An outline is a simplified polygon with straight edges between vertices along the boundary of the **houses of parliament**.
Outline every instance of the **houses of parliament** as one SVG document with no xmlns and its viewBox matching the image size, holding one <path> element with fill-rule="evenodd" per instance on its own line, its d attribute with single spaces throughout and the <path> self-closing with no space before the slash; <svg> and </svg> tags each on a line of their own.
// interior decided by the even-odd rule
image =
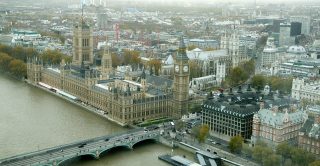
<svg viewBox="0 0 320 166">
<path fill-rule="evenodd" d="M 46 84 L 76 97 L 78 101 L 85 103 L 103 111 L 112 120 L 122 125 L 127 125 L 154 119 L 165 118 L 180 118 L 183 113 L 188 110 L 188 98 L 189 69 L 188 58 L 186 54 L 186 47 L 181 37 L 179 48 L 174 63 L 174 80 L 172 80 L 148 74 L 144 70 L 136 71 L 127 71 L 123 73 L 115 71 L 112 67 L 112 58 L 107 45 L 104 49 L 104 53 L 101 59 L 101 66 L 94 66 L 93 43 L 93 29 L 85 21 L 81 20 L 73 29 L 73 55 L 71 64 L 66 64 L 63 59 L 59 65 L 55 67 L 44 66 L 40 58 L 36 57 L 28 59 L 27 68 L 27 72 L 28 82 L 35 85 L 41 83 Z"/>
</svg>

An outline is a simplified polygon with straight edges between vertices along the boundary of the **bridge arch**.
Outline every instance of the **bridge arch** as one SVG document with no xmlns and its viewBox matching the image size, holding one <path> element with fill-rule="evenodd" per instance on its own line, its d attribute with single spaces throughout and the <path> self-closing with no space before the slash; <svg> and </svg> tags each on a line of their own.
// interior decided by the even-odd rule
<svg viewBox="0 0 320 166">
<path fill-rule="evenodd" d="M 132 148 L 130 146 L 126 144 L 122 144 L 122 145 L 115 146 L 110 148 L 100 150 L 99 156 L 100 155 L 104 155 L 108 152 L 112 150 L 119 149 L 126 149 L 130 150 Z"/>
<path fill-rule="evenodd" d="M 79 154 L 78 156 L 74 156 L 66 158 L 58 162 L 57 163 L 58 166 L 60 166 L 60 165 L 65 163 L 66 162 L 71 160 L 74 159 L 82 157 L 87 156 L 91 157 L 92 159 L 96 159 L 99 157 L 95 155 L 97 154 L 91 153 L 85 153 L 83 154 Z"/>
<path fill-rule="evenodd" d="M 131 148 L 133 148 L 137 145 L 150 141 L 152 141 L 156 142 L 158 140 L 155 138 L 145 138 L 138 141 L 134 142 L 131 143 Z"/>
</svg>

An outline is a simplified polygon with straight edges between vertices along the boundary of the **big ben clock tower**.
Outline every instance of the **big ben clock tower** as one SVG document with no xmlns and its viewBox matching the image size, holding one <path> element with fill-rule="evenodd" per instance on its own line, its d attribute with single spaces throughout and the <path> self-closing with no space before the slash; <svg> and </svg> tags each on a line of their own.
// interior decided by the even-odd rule
<svg viewBox="0 0 320 166">
<path fill-rule="evenodd" d="M 189 88 L 189 77 L 190 73 L 189 68 L 189 62 L 188 64 L 189 59 L 187 56 L 186 51 L 186 47 L 183 40 L 183 37 L 181 37 L 180 42 L 178 53 L 176 55 L 174 63 L 174 73 L 173 94 L 173 116 L 176 118 L 180 118 L 183 114 L 187 113 L 188 109 Z"/>
</svg>

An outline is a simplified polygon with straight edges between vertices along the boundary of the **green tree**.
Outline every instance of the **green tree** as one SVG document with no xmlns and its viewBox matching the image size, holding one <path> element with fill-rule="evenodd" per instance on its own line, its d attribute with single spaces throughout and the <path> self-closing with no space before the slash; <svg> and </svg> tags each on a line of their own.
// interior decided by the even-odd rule
<svg viewBox="0 0 320 166">
<path fill-rule="evenodd" d="M 264 157 L 263 160 L 263 166 L 279 166 L 281 162 L 281 156 L 279 155 L 274 154 L 270 154 L 270 155 Z"/>
<path fill-rule="evenodd" d="M 237 136 L 232 137 L 229 143 L 229 148 L 232 153 L 239 153 L 241 151 L 243 142 L 243 138 L 241 136 L 237 135 Z"/>
<path fill-rule="evenodd" d="M 260 75 L 256 75 L 252 77 L 252 86 L 255 88 L 260 87 L 264 87 L 266 81 L 264 76 Z"/>
<path fill-rule="evenodd" d="M 291 157 L 293 164 L 301 166 L 299 165 L 306 165 L 314 161 L 315 159 L 315 157 L 311 154 L 310 153 L 305 151 L 305 150 L 298 148 L 294 148 L 291 152 Z"/>
<path fill-rule="evenodd" d="M 247 75 L 251 75 L 254 74 L 255 70 L 255 63 L 254 59 L 252 59 L 240 65 L 239 67 L 243 69 L 243 70 Z"/>
<path fill-rule="evenodd" d="M 250 147 L 246 144 L 242 144 L 242 150 L 241 150 L 243 154 L 245 154 L 247 156 L 252 156 L 252 148 Z"/>
<path fill-rule="evenodd" d="M 181 121 L 183 120 L 179 120 L 175 122 L 175 128 L 177 131 L 181 131 L 185 126 L 186 125 L 185 122 Z"/>
<path fill-rule="evenodd" d="M 313 162 L 308 165 L 309 166 L 320 166 L 320 160 L 317 160 Z"/>
<path fill-rule="evenodd" d="M 231 86 L 235 86 L 240 84 L 244 82 L 244 81 L 248 79 L 248 74 L 246 72 L 245 73 L 243 69 L 239 67 L 236 67 L 232 69 L 229 76 Z"/>
<path fill-rule="evenodd" d="M 283 143 L 278 144 L 276 148 L 276 153 L 282 156 L 283 160 L 282 162 L 283 164 L 285 160 L 289 158 L 290 158 L 290 154 L 292 150 L 292 149 L 287 142 L 283 142 Z"/>
<path fill-rule="evenodd" d="M 291 91 L 292 85 L 292 80 L 291 76 L 290 78 L 284 78 L 273 76 L 274 77 L 269 77 L 268 79 L 268 83 L 271 87 L 271 89 L 276 90 L 278 90 L 282 92 L 287 92 L 287 93 Z"/>
<path fill-rule="evenodd" d="M 253 159 L 260 163 L 264 163 L 263 162 L 264 157 L 271 155 L 273 153 L 272 149 L 266 146 L 264 146 L 256 145 L 253 149 L 252 155 Z"/>
<path fill-rule="evenodd" d="M 292 166 L 293 164 L 292 165 L 292 160 L 290 159 L 286 159 L 284 162 L 283 166 Z"/>
</svg>

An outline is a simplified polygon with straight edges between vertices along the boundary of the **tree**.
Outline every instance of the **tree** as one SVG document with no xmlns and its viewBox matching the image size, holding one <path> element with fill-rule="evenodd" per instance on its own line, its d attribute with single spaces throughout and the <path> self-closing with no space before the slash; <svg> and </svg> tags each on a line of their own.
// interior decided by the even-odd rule
<svg viewBox="0 0 320 166">
<path fill-rule="evenodd" d="M 0 44 L 0 52 L 8 54 L 11 54 L 12 52 L 12 47 L 5 45 Z"/>
<path fill-rule="evenodd" d="M 278 144 L 276 148 L 276 153 L 282 156 L 283 158 L 283 159 L 282 163 L 284 163 L 284 161 L 290 157 L 290 152 L 291 154 L 292 149 L 287 142 L 283 142 L 283 143 Z"/>
<path fill-rule="evenodd" d="M 112 67 L 116 68 L 118 66 L 121 64 L 121 61 L 117 54 L 113 53 L 111 55 L 112 63 Z"/>
<path fill-rule="evenodd" d="M 305 150 L 298 148 L 294 148 L 291 152 L 291 157 L 293 164 L 300 165 L 305 165 L 314 161 L 315 159 L 315 157 L 311 154 L 310 153 L 305 151 Z"/>
<path fill-rule="evenodd" d="M 187 48 L 188 51 L 190 51 L 198 47 L 194 45 L 189 45 Z"/>
<path fill-rule="evenodd" d="M 292 160 L 290 159 L 286 159 L 284 162 L 283 166 L 292 166 L 293 164 L 292 165 Z"/>
<path fill-rule="evenodd" d="M 281 157 L 280 155 L 272 154 L 271 155 L 265 156 L 263 159 L 263 166 L 276 166 L 280 165 L 281 161 Z"/>
<path fill-rule="evenodd" d="M 202 74 L 202 70 L 201 66 L 196 62 L 198 61 L 192 60 L 189 61 L 190 71 L 190 81 L 192 78 L 196 78 L 201 76 Z"/>
<path fill-rule="evenodd" d="M 191 133 L 191 135 L 194 139 L 194 141 L 197 137 L 197 140 L 200 132 L 200 126 L 194 126 L 195 127 L 192 127 L 190 135 Z"/>
<path fill-rule="evenodd" d="M 242 147 L 243 139 L 242 137 L 238 135 L 239 136 L 236 136 L 232 137 L 229 143 L 229 148 L 232 153 L 239 153 L 241 151 Z"/>
<path fill-rule="evenodd" d="M 40 56 L 42 59 L 45 65 L 46 64 L 60 64 L 61 60 L 64 59 L 66 63 L 71 63 L 72 59 L 72 57 L 70 56 L 68 56 L 57 50 L 47 50 L 43 52 L 40 55 Z"/>
<path fill-rule="evenodd" d="M 268 156 L 272 154 L 273 153 L 272 149 L 266 146 L 264 146 L 256 145 L 253 149 L 252 155 L 253 159 L 260 163 L 263 163 L 263 160 L 265 156 Z"/>
<path fill-rule="evenodd" d="M 320 166 L 320 160 L 317 160 L 313 162 L 308 165 L 309 166 Z"/>
<path fill-rule="evenodd" d="M 209 132 L 209 126 L 205 124 L 206 125 L 202 125 L 200 128 L 199 134 L 198 138 L 199 142 L 204 142 L 206 137 L 207 137 L 207 136 Z"/>
<path fill-rule="evenodd" d="M 148 62 L 150 69 L 150 70 L 154 69 L 155 75 L 159 75 L 159 74 L 161 67 L 161 61 L 158 59 L 153 59 Z"/>
<path fill-rule="evenodd" d="M 206 50 L 204 51 L 213 51 L 217 49 L 210 47 L 209 47 L 204 49 Z"/>
<path fill-rule="evenodd" d="M 0 53 L 0 68 L 4 70 L 9 70 L 9 65 L 12 60 L 14 59 L 7 54 L 5 53 Z"/>
<path fill-rule="evenodd" d="M 178 120 L 178 122 L 177 120 L 175 124 L 175 128 L 177 131 L 181 131 L 185 126 L 186 125 L 185 122 L 181 121 L 183 120 Z"/>
<path fill-rule="evenodd" d="M 231 86 L 235 86 L 240 84 L 244 82 L 248 77 L 248 74 L 244 72 L 244 70 L 243 69 L 239 67 L 236 67 L 232 69 L 229 76 Z"/>
<path fill-rule="evenodd" d="M 123 63 L 125 65 L 132 65 L 134 67 L 139 66 L 137 65 L 141 63 L 140 54 L 138 51 L 125 50 L 124 52 L 124 56 Z"/>
<path fill-rule="evenodd" d="M 260 87 L 264 87 L 265 85 L 265 81 L 266 83 L 265 77 L 261 75 L 256 75 L 252 77 L 252 86 L 255 88 Z"/>
<path fill-rule="evenodd" d="M 242 144 L 242 150 L 241 150 L 243 154 L 245 154 L 247 156 L 251 156 L 252 154 L 252 148 L 250 147 L 246 144 Z"/>
<path fill-rule="evenodd" d="M 38 52 L 33 48 L 25 48 L 25 53 L 27 57 L 38 56 Z"/>
<path fill-rule="evenodd" d="M 239 67 L 243 69 L 243 70 L 247 75 L 251 75 L 254 74 L 255 70 L 255 63 L 254 59 L 252 59 L 240 65 Z"/>
<path fill-rule="evenodd" d="M 11 73 L 19 78 L 24 77 L 26 77 L 27 73 L 27 69 L 26 65 L 23 61 L 16 59 L 15 59 L 11 61 L 9 65 L 9 68 Z"/>
<path fill-rule="evenodd" d="M 284 92 L 290 92 L 292 87 L 292 80 L 291 76 L 290 78 L 283 78 L 274 76 L 269 78 L 268 79 L 268 83 L 271 87 L 274 90 L 278 90 Z"/>
<path fill-rule="evenodd" d="M 26 62 L 27 57 L 26 56 L 25 49 L 23 47 L 19 46 L 16 46 L 18 47 L 14 47 L 12 50 L 12 54 L 10 55 L 14 58 L 22 60 Z"/>
</svg>

